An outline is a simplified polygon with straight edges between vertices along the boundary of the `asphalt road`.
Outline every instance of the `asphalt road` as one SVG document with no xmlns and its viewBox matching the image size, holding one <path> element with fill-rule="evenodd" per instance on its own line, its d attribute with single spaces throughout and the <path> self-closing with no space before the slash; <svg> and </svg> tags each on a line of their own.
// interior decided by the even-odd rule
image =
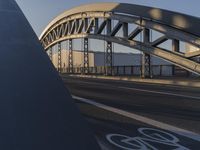
<svg viewBox="0 0 200 150">
<path fill-rule="evenodd" d="M 200 89 L 196 88 L 190 88 L 174 86 L 147 84 L 136 83 L 132 82 L 96 79 L 76 78 L 77 77 L 62 76 L 67 88 L 69 89 L 82 114 L 88 121 L 89 126 L 91 127 L 102 149 L 117 150 L 150 149 L 154 150 L 159 149 L 164 150 L 180 148 L 184 150 L 190 149 L 195 150 L 200 150 Z"/>
</svg>

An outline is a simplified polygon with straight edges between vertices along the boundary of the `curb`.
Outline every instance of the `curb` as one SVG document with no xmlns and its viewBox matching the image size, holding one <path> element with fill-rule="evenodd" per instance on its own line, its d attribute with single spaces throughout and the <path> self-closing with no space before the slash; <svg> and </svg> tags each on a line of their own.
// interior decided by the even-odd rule
<svg viewBox="0 0 200 150">
<path fill-rule="evenodd" d="M 127 81 L 143 83 L 157 84 L 168 85 L 180 86 L 189 87 L 200 88 L 200 80 L 186 81 L 178 79 L 180 80 L 173 79 L 175 80 L 161 79 L 144 79 L 129 77 L 113 77 L 103 76 L 87 75 L 70 75 L 68 76 L 75 77 L 87 78 L 100 79 L 110 80 Z"/>
</svg>

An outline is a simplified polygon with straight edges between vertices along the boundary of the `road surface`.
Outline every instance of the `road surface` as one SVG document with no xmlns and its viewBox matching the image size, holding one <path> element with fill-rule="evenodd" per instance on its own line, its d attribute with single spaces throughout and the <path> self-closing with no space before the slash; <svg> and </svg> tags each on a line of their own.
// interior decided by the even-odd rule
<svg viewBox="0 0 200 150">
<path fill-rule="evenodd" d="M 190 149 L 195 150 L 199 150 L 200 146 L 200 89 L 196 88 L 190 88 L 184 87 L 136 83 L 132 82 L 97 79 L 91 79 L 63 76 L 62 76 L 66 86 L 70 91 L 76 103 L 82 114 L 87 120 L 95 135 L 102 149 L 117 150 L 149 149 L 155 150 L 157 149 L 166 150 L 179 148 L 185 150 Z"/>
</svg>

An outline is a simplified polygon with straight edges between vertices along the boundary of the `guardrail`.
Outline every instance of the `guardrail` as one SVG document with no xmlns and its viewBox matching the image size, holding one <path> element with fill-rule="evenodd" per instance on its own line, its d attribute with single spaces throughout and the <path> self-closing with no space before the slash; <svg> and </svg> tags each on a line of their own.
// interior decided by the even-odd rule
<svg viewBox="0 0 200 150">
<path fill-rule="evenodd" d="M 65 68 L 57 69 L 60 73 L 75 74 L 82 74 L 99 75 L 106 75 L 107 73 L 108 67 L 102 66 L 98 66 L 94 67 L 90 67 L 87 69 L 83 67 L 74 67 L 72 72 L 71 73 L 69 68 Z M 136 65 L 138 66 L 113 66 L 112 69 L 110 68 L 112 71 L 112 75 L 121 76 L 140 76 L 141 74 L 141 65 Z M 174 70 L 174 65 L 152 65 L 151 68 L 151 75 L 154 76 L 173 76 L 174 74 L 173 68 Z"/>
</svg>

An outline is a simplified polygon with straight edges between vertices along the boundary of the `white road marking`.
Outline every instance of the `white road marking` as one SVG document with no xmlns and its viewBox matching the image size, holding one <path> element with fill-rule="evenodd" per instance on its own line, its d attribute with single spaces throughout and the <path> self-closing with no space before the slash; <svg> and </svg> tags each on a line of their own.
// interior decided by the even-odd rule
<svg viewBox="0 0 200 150">
<path fill-rule="evenodd" d="M 109 134 L 106 135 L 106 139 L 112 144 L 122 149 L 127 150 L 139 149 L 141 150 L 146 149 L 144 150 L 151 149 L 157 150 L 157 148 L 153 146 L 155 146 L 158 144 L 162 144 L 164 149 L 170 149 L 171 146 L 176 147 L 177 150 L 190 150 L 179 143 L 180 142 L 179 138 L 178 138 L 172 134 L 158 129 L 148 128 L 138 128 L 139 136 L 132 137 L 125 135 L 113 133 Z"/>
<path fill-rule="evenodd" d="M 151 90 L 140 89 L 136 88 L 132 88 L 119 86 L 118 88 L 129 90 L 131 90 L 143 92 L 153 93 L 166 95 L 175 96 L 187 98 L 196 99 L 200 100 L 200 97 L 191 96 L 187 95 L 178 94 L 166 92 L 155 91 Z"/>
<path fill-rule="evenodd" d="M 120 115 L 133 119 L 144 123 L 158 128 L 170 131 L 180 135 L 200 142 L 200 135 L 191 131 L 187 130 L 177 127 L 161 122 L 155 120 L 142 116 L 126 111 L 116 108 L 104 105 L 104 104 L 99 103 L 92 100 L 87 99 L 75 96 L 71 96 L 75 99 L 92 105 L 105 110 L 115 113 L 119 115 Z"/>
<path fill-rule="evenodd" d="M 156 91 L 143 89 L 128 87 L 118 86 L 117 88 L 123 89 L 130 90 L 138 91 L 143 92 L 158 94 L 167 95 L 171 96 L 182 97 L 187 98 L 200 100 L 200 97 L 187 95 L 179 94 L 178 94 L 167 92 Z M 115 86 L 103 83 L 97 83 L 82 81 L 80 81 L 80 83 L 87 84 L 95 85 L 108 86 L 114 88 L 116 88 Z"/>
</svg>

